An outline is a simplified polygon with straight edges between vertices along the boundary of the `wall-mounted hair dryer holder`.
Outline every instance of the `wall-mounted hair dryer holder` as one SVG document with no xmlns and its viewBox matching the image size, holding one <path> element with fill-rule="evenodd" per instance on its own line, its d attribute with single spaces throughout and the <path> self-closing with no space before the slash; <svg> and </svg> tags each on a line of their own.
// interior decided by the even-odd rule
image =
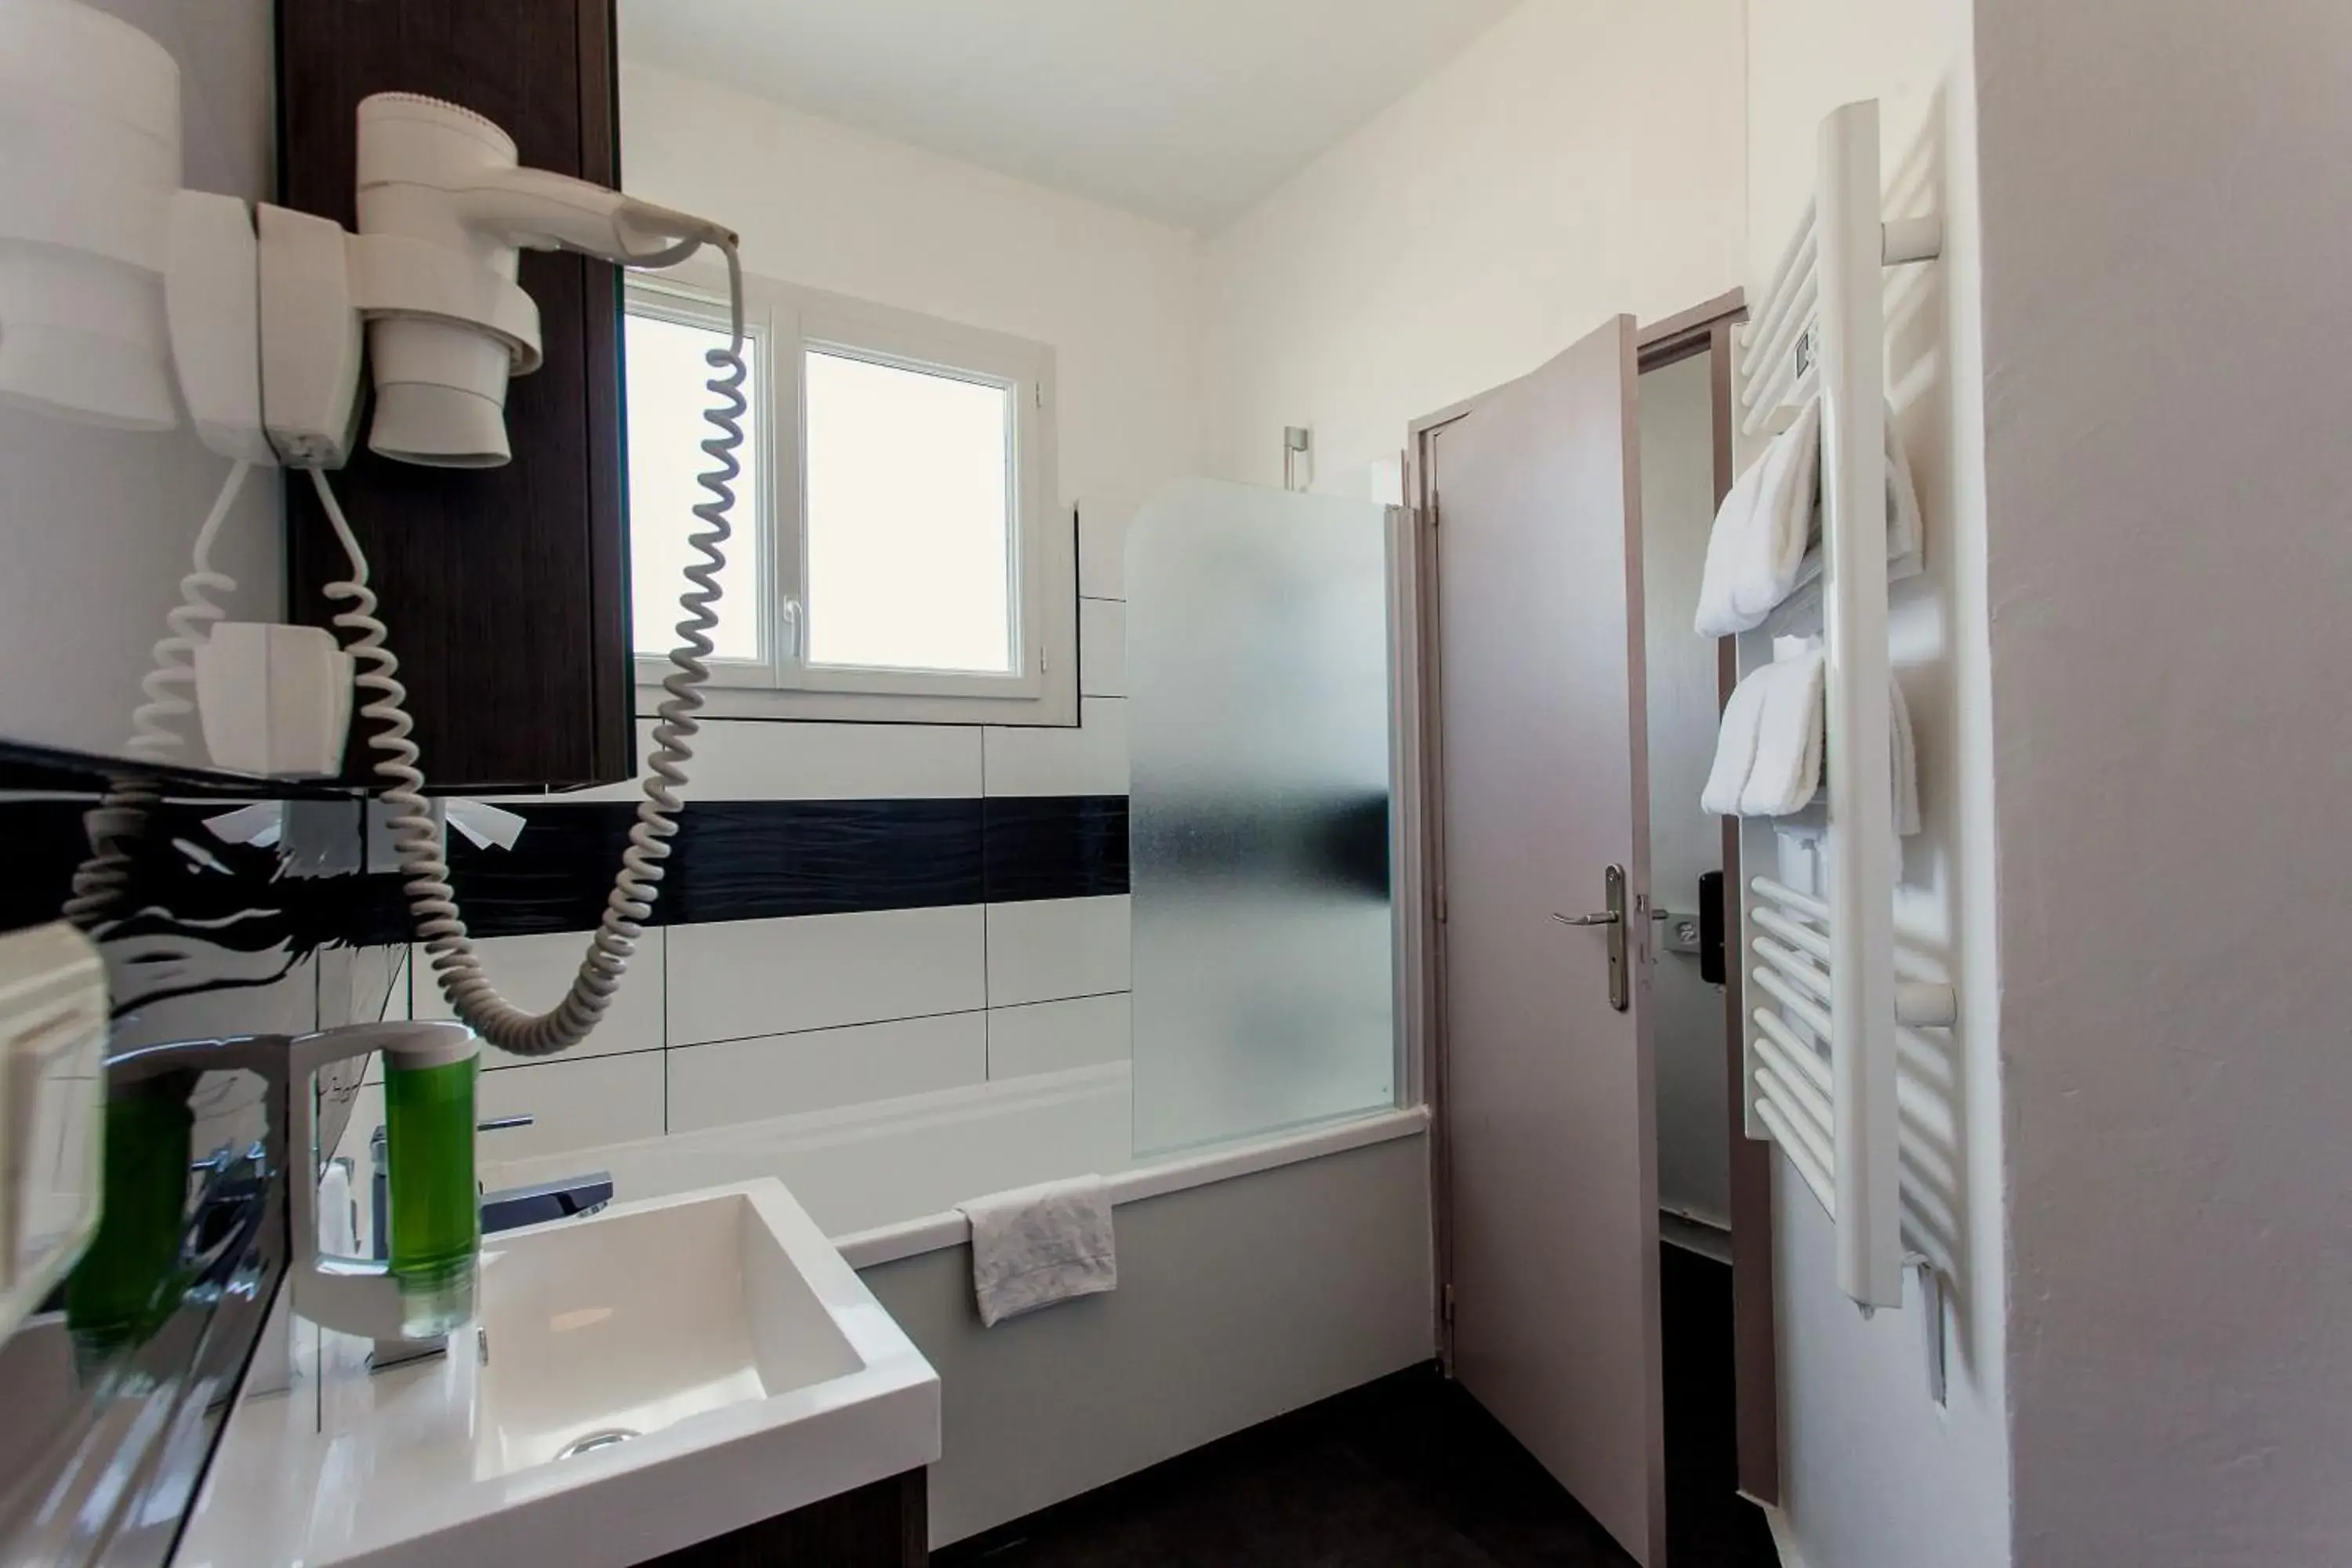
<svg viewBox="0 0 2352 1568">
<path fill-rule="evenodd" d="M 568 176 L 519 167 L 516 143 L 493 122 L 458 106 L 412 93 L 380 93 L 358 106 L 358 232 L 315 215 L 184 190 L 166 197 L 163 271 L 171 357 L 195 430 L 207 447 L 247 465 L 334 469 L 347 463 L 357 442 L 362 365 L 370 368 L 375 394 L 370 447 L 407 463 L 456 468 L 499 467 L 510 459 L 504 409 L 509 379 L 539 369 L 543 358 L 539 307 L 516 280 L 520 248 L 569 248 L 618 263 L 659 267 L 731 234 L 716 225 Z M 271 776 L 331 776 L 341 771 L 350 704 L 316 701 L 311 694 L 351 687 L 352 662 L 327 636 L 257 624 L 219 626 L 192 651 L 207 745 L 217 766 Z"/>
<path fill-rule="evenodd" d="M 164 280 L 173 365 L 200 437 L 216 453 L 255 464 L 336 468 L 349 459 L 355 437 L 363 332 L 375 397 L 370 447 L 404 462 L 461 468 L 499 466 L 509 459 L 504 415 L 508 381 L 538 369 L 543 360 L 539 308 L 516 280 L 520 250 L 567 248 L 615 263 L 660 267 L 731 235 L 719 226 L 568 176 L 519 167 L 514 142 L 492 122 L 458 106 L 411 93 L 379 93 L 359 106 L 357 232 L 311 214 L 203 193 L 177 192 L 169 200 Z"/>
</svg>

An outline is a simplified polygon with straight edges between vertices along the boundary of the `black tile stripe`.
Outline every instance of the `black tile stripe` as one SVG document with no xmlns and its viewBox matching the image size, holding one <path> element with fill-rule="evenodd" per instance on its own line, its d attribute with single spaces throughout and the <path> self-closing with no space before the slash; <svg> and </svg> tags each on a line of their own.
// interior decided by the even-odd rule
<svg viewBox="0 0 2352 1568">
<path fill-rule="evenodd" d="M 984 881 L 987 901 L 997 902 L 1123 894 L 1129 890 L 1129 798 L 1121 795 L 1059 797 L 994 797 L 984 801 Z"/>
<path fill-rule="evenodd" d="M 475 847 L 459 832 L 447 834 L 450 882 L 470 934 L 478 937 L 579 931 L 595 927 L 602 917 L 636 813 L 626 804 L 585 803 L 512 808 L 529 820 L 511 849 Z M 661 923 L 678 886 L 677 839 L 673 838 L 673 858 L 666 864 L 662 895 L 652 923 Z M 380 892 L 388 893 L 393 921 L 405 923 L 396 878 L 379 876 L 366 879 Z"/>
<path fill-rule="evenodd" d="M 1124 795 L 851 801 L 689 802 L 682 812 L 651 924 L 672 924 L 1107 896 L 1130 891 L 1130 802 Z M 220 844 L 202 825 L 223 806 L 178 802 L 156 811 L 143 836 L 137 900 L 163 923 L 262 910 L 268 917 L 238 935 L 305 951 L 329 944 L 405 942 L 409 922 L 397 875 L 286 877 L 272 850 Z M 541 802 L 513 807 L 528 823 L 511 849 L 477 847 L 459 834 L 450 839 L 451 882 L 471 933 L 486 937 L 586 931 L 598 923 L 636 814 L 631 804 Z M 1231 802 L 1161 814 L 1158 830 L 1192 863 L 1243 878 L 1325 885 L 1375 898 L 1387 896 L 1387 799 L 1377 795 L 1272 810 L 1240 810 Z M 10 880 L 0 893 L 0 930 L 55 918 L 89 849 L 81 824 L 88 800 L 0 800 L 0 829 L 14 846 Z"/>
<path fill-rule="evenodd" d="M 667 919 L 677 923 L 924 908 L 983 902 L 983 815 L 979 799 L 690 804 L 683 816 L 675 900 Z"/>
<path fill-rule="evenodd" d="M 688 803 L 682 813 L 652 924 L 729 921 L 1121 894 L 1129 889 L 1126 796 Z M 285 878 L 273 851 L 219 843 L 201 825 L 225 806 L 174 804 L 156 812 L 145 836 L 138 900 L 187 920 L 265 910 L 271 917 L 257 926 L 298 947 L 406 941 L 408 921 L 397 876 Z M 483 848 L 452 834 L 449 878 L 471 933 L 482 937 L 584 931 L 597 924 L 636 814 L 634 805 L 602 802 L 519 805 L 528 824 L 511 849 Z M 89 849 L 81 824 L 88 799 L 0 800 L 0 829 L 13 845 L 9 880 L 0 893 L 0 930 L 54 920 Z M 205 864 L 174 849 L 174 839 L 204 848 Z"/>
<path fill-rule="evenodd" d="M 1126 796 L 688 803 L 652 924 L 671 924 L 870 911 L 1127 893 L 1129 888 Z M 452 882 L 472 933 L 481 937 L 583 930 L 596 922 L 635 815 L 635 806 L 620 803 L 536 804 L 515 808 L 530 822 L 511 850 L 477 849 L 458 838 L 451 847 Z"/>
</svg>

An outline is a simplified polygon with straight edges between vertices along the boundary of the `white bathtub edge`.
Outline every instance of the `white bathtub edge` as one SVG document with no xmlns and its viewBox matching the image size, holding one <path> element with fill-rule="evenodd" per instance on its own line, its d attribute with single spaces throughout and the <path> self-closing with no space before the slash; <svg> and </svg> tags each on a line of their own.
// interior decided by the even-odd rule
<svg viewBox="0 0 2352 1568">
<path fill-rule="evenodd" d="M 1134 1169 L 1107 1180 L 1113 1205 L 1134 1203 L 1419 1134 L 1428 1128 L 1431 1115 L 1426 1106 L 1413 1106 Z M 961 1213 L 950 1210 L 836 1237 L 835 1248 L 853 1269 L 863 1269 L 968 1243 L 970 1228 Z"/>
</svg>

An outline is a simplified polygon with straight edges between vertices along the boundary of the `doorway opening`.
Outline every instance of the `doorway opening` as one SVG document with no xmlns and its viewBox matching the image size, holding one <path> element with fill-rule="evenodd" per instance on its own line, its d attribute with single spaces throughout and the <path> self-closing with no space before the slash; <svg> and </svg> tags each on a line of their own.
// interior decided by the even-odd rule
<svg viewBox="0 0 2352 1568">
<path fill-rule="evenodd" d="M 1716 513 L 1734 478 L 1732 373 L 1735 327 L 1746 315 L 1735 295 L 1643 332 L 1637 378 L 1652 936 L 1650 970 L 1661 1265 L 1660 1299 L 1670 1548 L 1678 1563 L 1770 1562 L 1768 1529 L 1748 1500 L 1777 1501 L 1777 1429 L 1771 1316 L 1769 1151 L 1746 1138 L 1740 1124 L 1741 973 L 1727 958 L 1726 912 L 1738 885 L 1738 834 L 1698 804 L 1717 743 L 1720 710 L 1738 677 L 1733 647 L 1694 634 L 1701 576 Z"/>
</svg>

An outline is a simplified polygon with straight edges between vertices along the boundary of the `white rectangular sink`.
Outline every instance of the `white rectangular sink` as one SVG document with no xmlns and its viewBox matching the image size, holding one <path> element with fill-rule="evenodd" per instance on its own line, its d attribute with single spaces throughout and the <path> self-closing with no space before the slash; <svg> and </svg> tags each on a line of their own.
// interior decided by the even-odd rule
<svg viewBox="0 0 2352 1568">
<path fill-rule="evenodd" d="M 570 1568 L 620 1567 L 932 1462 L 940 1452 L 938 1377 L 778 1181 L 771 1179 L 641 1203 L 489 1237 L 484 1248 L 478 1329 L 446 1356 L 373 1375 L 359 1364 L 365 1342 L 320 1335 L 313 1369 L 283 1397 L 246 1399 L 233 1418 L 175 1563 L 178 1568 L 341 1563 L 446 1568 L 451 1562 L 564 1563 Z"/>
<path fill-rule="evenodd" d="M 480 1321 L 487 1349 L 478 1384 L 478 1472 L 505 1473 L 633 1440 L 706 1412 L 766 1399 L 855 1373 L 863 1363 L 792 1263 L 753 1192 L 740 1190 L 492 1238 L 486 1249 Z"/>
</svg>

